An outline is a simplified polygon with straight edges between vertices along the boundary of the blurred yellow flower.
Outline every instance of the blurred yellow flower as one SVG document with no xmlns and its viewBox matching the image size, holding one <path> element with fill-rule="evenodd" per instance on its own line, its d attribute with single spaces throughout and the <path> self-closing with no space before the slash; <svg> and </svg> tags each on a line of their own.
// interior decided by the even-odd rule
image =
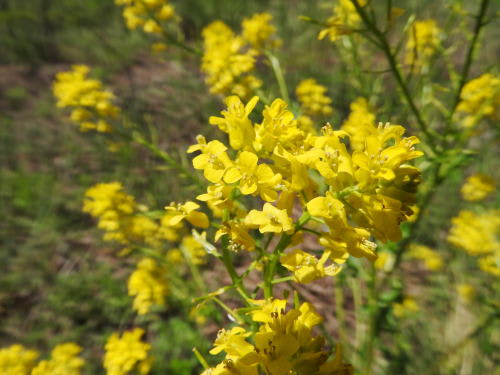
<svg viewBox="0 0 500 375">
<path fill-rule="evenodd" d="M 408 40 L 406 44 L 406 49 L 405 64 L 416 67 L 420 67 L 428 63 L 437 50 L 440 45 L 440 35 L 441 31 L 437 25 L 437 22 L 433 19 L 426 19 L 428 20 L 415 21 L 409 29 L 408 32 Z"/>
<path fill-rule="evenodd" d="M 153 357 L 149 357 L 150 345 L 141 341 L 141 337 L 144 335 L 144 330 L 140 328 L 136 328 L 132 330 L 124 332 L 121 336 L 116 333 L 114 333 L 109 337 L 105 346 L 105 353 L 103 363 L 107 375 L 128 375 L 133 372 L 135 372 L 141 375 L 147 375 L 150 371 Z"/>
<path fill-rule="evenodd" d="M 0 373 L 3 375 L 30 375 L 32 370 L 35 366 L 36 361 L 40 354 L 37 351 L 28 349 L 18 344 L 16 344 L 6 348 L 0 348 Z"/>
<path fill-rule="evenodd" d="M 413 244 L 410 245 L 408 253 L 407 252 L 408 257 L 421 260 L 424 262 L 426 268 L 431 271 L 437 271 L 441 269 L 443 265 L 443 261 L 440 255 L 434 250 L 424 245 Z"/>
<path fill-rule="evenodd" d="M 327 88 L 317 83 L 315 79 L 310 78 L 300 81 L 295 90 L 297 98 L 301 106 L 301 112 L 307 116 L 328 116 L 333 113 L 333 109 L 331 106 L 332 101 L 326 94 Z"/>
<path fill-rule="evenodd" d="M 152 258 L 143 258 L 137 265 L 136 269 L 130 276 L 128 280 L 128 294 L 134 297 L 133 307 L 140 316 L 148 313 L 153 305 L 164 306 L 165 304 L 165 298 L 168 293 L 168 282 L 166 276 L 167 269 Z"/>
<path fill-rule="evenodd" d="M 465 200 L 474 202 L 483 200 L 495 191 L 495 181 L 489 176 L 482 174 L 475 174 L 468 177 L 465 182 L 461 189 L 461 194 L 463 199 Z"/>
<path fill-rule="evenodd" d="M 479 121 L 485 117 L 489 118 L 493 121 L 498 121 L 500 118 L 500 77 L 491 73 L 486 73 L 476 78 L 471 80 L 465 84 L 461 93 L 460 101 L 457 107 L 457 112 L 461 113 L 465 116 L 462 123 L 464 127 L 469 128 L 474 127 Z"/>
<path fill-rule="evenodd" d="M 83 359 L 78 356 L 82 349 L 82 348 L 72 342 L 58 345 L 51 351 L 51 358 L 48 360 L 44 360 L 38 363 L 31 373 L 31 375 L 80 375 L 81 369 L 85 363 Z"/>
</svg>

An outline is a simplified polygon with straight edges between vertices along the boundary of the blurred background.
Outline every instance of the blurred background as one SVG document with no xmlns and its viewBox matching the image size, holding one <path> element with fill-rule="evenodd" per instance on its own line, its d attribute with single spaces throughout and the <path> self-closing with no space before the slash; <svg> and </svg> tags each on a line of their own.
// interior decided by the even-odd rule
<svg viewBox="0 0 500 375">
<path fill-rule="evenodd" d="M 153 129 L 162 148 L 182 161 L 188 145 L 194 143 L 196 134 L 217 134 L 207 123 L 208 117 L 217 114 L 222 107 L 220 99 L 208 93 L 196 60 L 173 48 L 160 55 L 151 54 L 149 36 L 125 29 L 119 8 L 111 0 L 1 0 L 0 8 L 0 347 L 16 342 L 48 352 L 56 343 L 73 340 L 86 348 L 85 356 L 89 361 L 88 374 L 100 373 L 100 359 L 104 342 L 111 332 L 129 325 L 134 318 L 126 288 L 129 269 L 114 257 L 115 250 L 103 242 L 93 220 L 81 211 L 84 191 L 97 182 L 121 181 L 137 199 L 151 207 L 161 208 L 171 201 L 189 198 L 192 193 L 182 189 L 174 172 L 159 168 L 154 156 L 144 148 L 129 145 L 111 153 L 102 139 L 79 131 L 56 106 L 50 89 L 55 75 L 75 64 L 88 64 L 99 79 L 116 94 L 124 111 L 144 129 Z M 361 93 L 351 87 L 348 78 L 354 68 L 337 56 L 335 44 L 317 41 L 318 27 L 299 20 L 300 14 L 323 20 L 330 16 L 330 1 L 262 0 L 184 0 L 174 2 L 188 43 L 199 43 L 202 28 L 217 18 L 237 29 L 243 17 L 264 10 L 273 14 L 283 45 L 280 55 L 291 88 L 300 80 L 312 76 L 330 89 L 337 122 L 346 117 L 351 101 Z M 157 335 L 155 354 L 165 360 L 155 363 L 154 374 L 196 374 L 198 364 L 191 351 L 193 345 L 207 353 L 216 329 L 209 326 L 202 329 L 181 316 L 182 307 L 172 306 L 156 323 Z M 457 173 L 436 196 L 431 214 L 424 224 L 421 237 L 427 244 L 438 244 L 445 238 L 450 218 L 458 212 L 459 190 L 464 175 Z M 499 54 L 498 27 L 490 27 L 483 38 L 489 42 L 482 45 L 471 77 L 477 76 L 483 67 L 494 65 Z M 449 10 L 439 1 L 397 1 L 398 5 L 421 18 L 432 17 L 438 19 Z M 380 108 L 381 120 L 407 121 L 407 114 L 398 112 L 398 96 L 389 91 Z M 450 308 L 446 289 L 440 288 L 447 280 L 438 278 L 427 303 L 439 304 L 438 311 Z M 498 168 L 494 150 L 485 149 L 475 163 L 485 172 Z M 421 273 L 409 271 L 416 283 L 426 283 Z M 484 349 L 494 352 L 496 347 L 485 344 Z"/>
</svg>

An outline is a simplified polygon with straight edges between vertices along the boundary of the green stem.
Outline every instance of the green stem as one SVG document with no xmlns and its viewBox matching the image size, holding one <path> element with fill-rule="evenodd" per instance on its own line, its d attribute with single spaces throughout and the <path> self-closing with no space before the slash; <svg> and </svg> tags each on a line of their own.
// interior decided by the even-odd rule
<svg viewBox="0 0 500 375">
<path fill-rule="evenodd" d="M 199 290 L 202 294 L 206 294 L 207 292 L 206 286 L 202 278 L 198 268 L 196 264 L 192 261 L 190 254 L 187 251 L 184 246 L 180 246 L 181 251 L 184 257 L 186 262 L 195 282 L 195 283 Z"/>
<path fill-rule="evenodd" d="M 196 175 L 182 165 L 180 164 L 167 153 L 146 140 L 142 135 L 137 132 L 134 132 L 132 139 L 139 144 L 145 147 L 149 150 L 156 156 L 160 158 L 166 162 L 169 167 L 177 171 L 181 177 L 183 177 L 187 179 L 195 185 L 200 191 L 204 191 L 206 186 L 200 181 Z"/>
<path fill-rule="evenodd" d="M 241 277 L 237 273 L 233 265 L 230 251 L 228 249 L 228 240 L 227 235 L 222 237 L 222 257 L 221 259 L 225 266 L 229 274 L 233 284 L 235 288 L 240 295 L 244 300 L 247 305 L 251 305 L 250 301 L 251 297 L 244 285 Z"/>
<path fill-rule="evenodd" d="M 454 98 L 452 107 L 447 119 L 445 134 L 447 134 L 450 129 L 452 123 L 452 119 L 460 100 L 461 94 L 464 86 L 467 81 L 470 69 L 473 59 L 474 52 L 476 48 L 479 35 L 481 30 L 484 25 L 484 18 L 489 4 L 489 0 L 482 0 L 481 2 L 479 14 L 475 17 L 476 21 L 474 28 L 474 34 L 469 44 L 464 64 L 462 70 L 458 87 Z"/>
<path fill-rule="evenodd" d="M 270 52 L 265 52 L 265 54 L 269 60 L 279 87 L 281 98 L 288 104 L 290 104 L 290 99 L 283 72 L 281 68 L 280 63 L 277 57 Z"/>
<path fill-rule="evenodd" d="M 402 92 L 405 99 L 416 119 L 419 127 L 431 148 L 435 151 L 434 140 L 434 136 L 429 129 L 414 101 L 408 87 L 405 83 L 398 67 L 396 59 L 393 53 L 384 33 L 378 29 L 374 23 L 369 18 L 362 6 L 360 5 L 359 0 L 351 0 L 351 1 L 368 30 L 372 32 L 379 43 L 379 46 L 387 59 L 392 73 L 396 81 Z"/>
</svg>

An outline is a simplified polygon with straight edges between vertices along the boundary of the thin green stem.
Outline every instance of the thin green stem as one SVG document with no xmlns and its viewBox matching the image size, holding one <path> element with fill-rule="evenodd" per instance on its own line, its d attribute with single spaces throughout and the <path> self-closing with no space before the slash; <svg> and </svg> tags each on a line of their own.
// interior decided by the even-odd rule
<svg viewBox="0 0 500 375">
<path fill-rule="evenodd" d="M 355 7 L 360 17 L 363 21 L 368 30 L 370 30 L 378 41 L 380 45 L 379 46 L 386 57 L 394 77 L 403 94 L 405 99 L 416 119 L 419 127 L 431 148 L 435 151 L 434 136 L 429 129 L 413 99 L 408 87 L 405 82 L 399 69 L 395 56 L 392 52 L 391 48 L 384 33 L 378 29 L 376 25 L 372 22 L 359 2 L 359 0 L 350 0 Z"/>
<path fill-rule="evenodd" d="M 279 87 L 281 97 L 286 103 L 290 104 L 290 99 L 286 83 L 282 69 L 279 61 L 277 57 L 270 52 L 265 52 L 265 54 L 269 60 L 274 74 Z"/>
<path fill-rule="evenodd" d="M 222 255 L 221 259 L 225 266 L 229 274 L 233 284 L 236 290 L 244 300 L 247 305 L 250 305 L 251 296 L 244 286 L 242 279 L 237 273 L 232 262 L 231 254 L 228 248 L 228 240 L 227 235 L 222 237 Z"/>
</svg>

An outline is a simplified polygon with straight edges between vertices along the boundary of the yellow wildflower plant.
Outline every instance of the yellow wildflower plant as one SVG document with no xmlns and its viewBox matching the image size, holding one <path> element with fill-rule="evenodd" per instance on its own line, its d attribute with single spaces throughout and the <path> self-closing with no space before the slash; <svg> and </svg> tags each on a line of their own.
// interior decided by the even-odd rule
<svg viewBox="0 0 500 375">
<path fill-rule="evenodd" d="M 114 332 L 108 339 L 105 345 L 105 353 L 103 363 L 107 375 L 128 375 L 132 373 L 136 373 L 141 375 L 145 375 L 149 373 L 152 365 L 152 357 L 148 354 L 151 348 L 150 344 L 144 342 L 140 339 L 144 334 L 144 330 L 140 328 L 136 328 L 132 330 L 124 332 L 121 336 Z"/>
<path fill-rule="evenodd" d="M 472 202 L 482 201 L 495 191 L 495 182 L 492 177 L 482 174 L 475 174 L 468 177 L 464 183 L 461 188 L 461 195 L 464 200 Z"/>
<path fill-rule="evenodd" d="M 121 108 L 113 104 L 114 96 L 111 92 L 104 90 L 101 81 L 87 77 L 91 69 L 87 66 L 83 65 L 74 65 L 71 71 L 63 72 L 58 73 L 53 84 L 53 93 L 57 100 L 56 107 L 63 108 L 68 108 L 72 109 L 70 117 L 72 121 L 80 125 L 80 130 L 85 131 L 94 130 L 98 132 L 108 132 L 112 131 L 112 126 L 109 122 L 117 118 Z"/>
<path fill-rule="evenodd" d="M 500 275 L 500 242 L 498 239 L 500 232 L 500 210 L 489 210 L 479 214 L 473 212 L 468 210 L 462 210 L 457 217 L 452 219 L 452 226 L 448 235 L 448 241 L 456 247 L 468 253 L 469 255 L 479 257 L 478 262 L 479 268 L 485 272 L 489 273 L 496 276 Z"/>
<path fill-rule="evenodd" d="M 31 375 L 81 375 L 81 370 L 85 363 L 83 359 L 78 356 L 82 350 L 82 348 L 74 343 L 70 342 L 58 345 L 52 350 L 50 359 L 39 362 L 36 367 L 32 370 Z"/>
<path fill-rule="evenodd" d="M 313 328 L 322 322 L 322 318 L 310 303 L 304 303 L 294 309 L 286 310 L 286 300 L 268 300 L 266 301 L 253 301 L 258 305 L 250 313 L 252 319 L 258 326 L 258 331 L 254 334 L 248 332 L 242 327 L 234 327 L 229 331 L 221 330 L 215 341 L 211 354 L 225 353 L 225 359 L 214 368 L 205 370 L 202 375 L 227 374 L 234 374 L 257 375 L 261 373 L 268 375 L 307 374 L 353 374 L 352 366 L 342 361 L 340 347 L 337 348 L 334 358 L 329 360 L 330 351 L 325 348 L 325 337 L 313 334 Z M 251 344 L 248 339 L 253 339 Z"/>
<path fill-rule="evenodd" d="M 250 17 L 243 19 L 242 24 L 242 38 L 250 44 L 254 48 L 259 51 L 279 47 L 282 43 L 280 39 L 276 37 L 276 28 L 272 23 L 272 15 L 267 12 L 254 14 Z"/>
<path fill-rule="evenodd" d="M 426 268 L 430 271 L 436 271 L 440 270 L 443 266 L 443 261 L 440 255 L 434 250 L 424 245 L 412 244 L 409 248 L 408 254 L 407 254 L 409 258 L 417 259 L 422 260 Z"/>
<path fill-rule="evenodd" d="M 436 52 L 440 44 L 440 35 L 441 31 L 434 19 L 426 19 L 428 20 L 415 21 L 409 29 L 408 32 L 408 38 L 406 46 L 405 64 L 416 67 L 421 67 L 429 62 L 431 58 Z"/>
<path fill-rule="evenodd" d="M 128 280 L 128 294 L 134 297 L 133 308 L 140 315 L 148 314 L 153 306 L 165 306 L 165 299 L 168 294 L 168 281 L 166 277 L 167 269 L 152 258 L 143 258 L 137 265 L 136 269 L 130 276 Z"/>
<path fill-rule="evenodd" d="M 357 12 L 353 3 L 349 0 L 337 0 L 332 9 L 333 15 L 326 21 L 326 28 L 321 30 L 317 39 L 322 40 L 328 37 L 331 42 L 335 42 L 343 36 L 351 34 L 355 28 L 359 26 L 361 19 Z M 366 6 L 366 1 L 364 0 L 359 0 L 360 6 Z"/>
<path fill-rule="evenodd" d="M 299 206 L 302 214 L 322 221 L 327 226 L 317 236 L 327 255 L 320 256 L 320 262 L 312 255 L 299 260 L 284 260 L 292 268 L 311 262 L 312 268 L 304 268 L 305 275 L 298 276 L 302 281 L 334 274 L 348 255 L 376 260 L 376 244 L 369 238 L 373 236 L 380 241 L 398 241 L 401 237 L 399 224 L 412 216 L 416 189 L 420 179 L 420 171 L 407 163 L 423 154 L 414 147 L 420 141 L 415 137 L 402 137 L 405 131 L 402 126 L 387 124 L 374 125 L 373 120 L 365 122 L 365 141 L 353 150 L 348 148 L 350 134 L 345 131 L 336 131 L 329 125 L 324 127 L 320 135 L 301 129 L 296 118 L 287 108 L 287 103 L 279 98 L 263 108 L 261 122 L 253 123 L 250 117 L 258 99 L 254 97 L 246 105 L 237 97 L 226 98 L 228 109 L 221 112 L 223 117 L 211 117 L 209 121 L 228 135 L 231 150 L 221 141 L 207 141 L 199 135 L 197 144 L 190 147 L 187 152 L 200 152 L 193 159 L 193 167 L 204 171 L 205 178 L 213 184 L 198 199 L 207 203 L 214 217 L 221 219 L 215 239 L 220 240 L 225 236 L 233 249 L 254 249 L 255 244 L 248 232 L 257 228 L 261 234 L 285 234 L 297 239 L 302 224 L 294 219 L 293 211 Z M 261 207 L 248 210 L 241 197 L 258 194 L 264 203 Z M 314 174 L 321 176 L 327 191 L 322 192 Z M 236 155 L 234 161 L 230 159 L 228 153 Z M 323 266 L 327 262 L 333 262 L 330 268 Z"/>
<path fill-rule="evenodd" d="M 476 78 L 471 80 L 465 84 L 462 90 L 457 108 L 457 112 L 463 115 L 462 125 L 466 128 L 472 128 L 481 120 L 485 117 L 497 122 L 500 118 L 500 76 L 490 73 L 486 73 Z"/>
<path fill-rule="evenodd" d="M 39 356 L 38 352 L 34 350 L 28 349 L 23 346 L 15 343 L 14 345 L 4 348 L 0 348 L 0 373 L 6 375 L 30 375 L 32 370 L 36 366 L 36 361 Z"/>
<path fill-rule="evenodd" d="M 327 89 L 325 86 L 318 84 L 315 79 L 310 78 L 300 81 L 296 88 L 295 92 L 298 100 L 301 106 L 301 113 L 307 116 L 328 116 L 333 113 L 333 109 L 331 106 L 332 100 L 326 95 Z"/>
</svg>

